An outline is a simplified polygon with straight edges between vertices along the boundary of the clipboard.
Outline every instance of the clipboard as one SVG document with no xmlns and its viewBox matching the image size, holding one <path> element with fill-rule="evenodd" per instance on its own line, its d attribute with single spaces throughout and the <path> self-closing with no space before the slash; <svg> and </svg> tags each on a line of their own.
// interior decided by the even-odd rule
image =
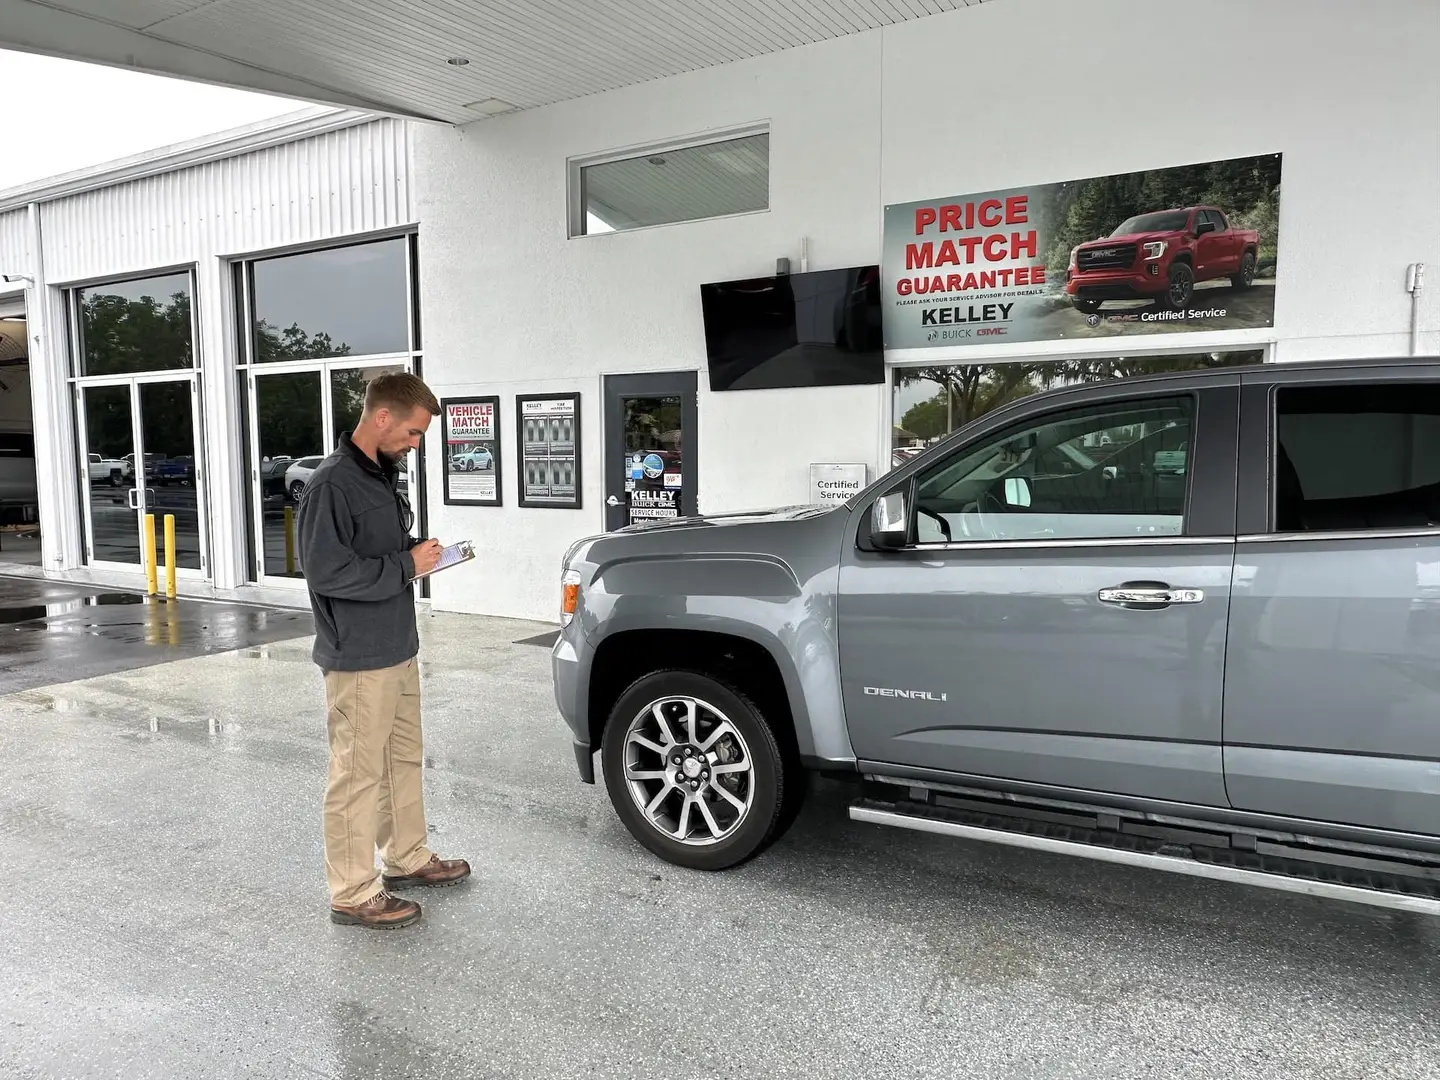
<svg viewBox="0 0 1440 1080">
<path fill-rule="evenodd" d="M 476 555 L 474 543 L 467 540 L 445 547 L 442 551 L 439 562 L 433 569 L 424 574 L 417 574 L 414 580 L 418 580 L 432 575 L 440 571 L 474 559 Z"/>
</svg>

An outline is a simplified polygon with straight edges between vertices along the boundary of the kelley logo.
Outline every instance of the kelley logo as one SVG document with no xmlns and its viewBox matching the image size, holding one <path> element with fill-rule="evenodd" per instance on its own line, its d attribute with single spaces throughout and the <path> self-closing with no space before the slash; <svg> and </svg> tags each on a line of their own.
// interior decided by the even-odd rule
<svg viewBox="0 0 1440 1080">
<path fill-rule="evenodd" d="M 978 305 L 969 305 L 965 307 L 934 308 L 922 310 L 922 325 L 927 326 L 987 323 L 1002 321 L 1008 321 L 1010 313 L 1014 306 L 1013 302 Z"/>
</svg>

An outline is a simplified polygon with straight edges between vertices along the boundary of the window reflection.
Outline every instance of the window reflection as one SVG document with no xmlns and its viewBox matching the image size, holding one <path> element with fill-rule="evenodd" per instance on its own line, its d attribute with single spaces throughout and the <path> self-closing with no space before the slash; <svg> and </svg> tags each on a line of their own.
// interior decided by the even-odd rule
<svg viewBox="0 0 1440 1080">
<path fill-rule="evenodd" d="M 995 409 L 1029 395 L 1051 389 L 1141 375 L 1260 364 L 1263 360 L 1263 350 L 1237 352 L 1101 358 L 1059 358 L 1052 360 L 896 368 L 893 383 L 894 420 L 891 467 L 897 467 L 970 422 Z"/>
<path fill-rule="evenodd" d="M 337 442 L 341 434 L 354 431 L 359 422 L 363 410 L 366 388 L 369 382 L 382 374 L 402 372 L 408 370 L 403 364 L 378 367 L 332 371 L 330 375 L 334 431 Z"/>
<path fill-rule="evenodd" d="M 257 261 L 253 265 L 254 357 L 261 364 L 410 351 L 407 274 L 408 242 L 404 236 L 389 240 L 315 251 Z"/>
<path fill-rule="evenodd" d="M 191 368 L 193 364 L 191 280 L 188 273 L 178 273 L 92 287 L 75 291 L 81 336 L 79 375 L 98 376 Z"/>
<path fill-rule="evenodd" d="M 324 454 L 321 371 L 292 374 L 263 375 L 256 379 L 257 424 L 260 460 L 262 556 L 264 574 L 279 577 L 304 577 L 294 531 L 295 504 L 309 474 Z"/>
</svg>

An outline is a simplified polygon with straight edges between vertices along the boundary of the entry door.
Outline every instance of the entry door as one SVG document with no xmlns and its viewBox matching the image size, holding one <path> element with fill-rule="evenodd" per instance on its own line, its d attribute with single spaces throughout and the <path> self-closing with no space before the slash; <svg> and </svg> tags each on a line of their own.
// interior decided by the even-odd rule
<svg viewBox="0 0 1440 1080">
<path fill-rule="evenodd" d="M 697 375 L 694 371 L 606 377 L 604 405 L 606 499 L 605 526 L 609 532 L 629 525 L 698 514 L 696 435 L 697 413 Z"/>
<path fill-rule="evenodd" d="M 863 541 L 845 547 L 840 582 L 838 629 L 846 717 L 854 748 L 861 759 L 942 772 L 1226 807 L 1222 761 L 1222 714 L 1225 647 L 1234 548 L 1235 389 L 1226 388 L 1152 398 L 1104 399 L 1058 413 L 1041 410 L 961 446 L 899 483 L 912 515 L 912 544 L 902 551 L 867 550 Z"/>
<path fill-rule="evenodd" d="M 205 577 L 208 572 L 205 495 L 195 377 L 130 379 L 83 383 L 77 391 L 81 434 L 81 481 L 85 492 L 87 562 L 100 568 L 142 570 L 146 514 L 155 514 L 156 561 L 159 574 L 165 571 L 164 518 L 174 515 L 177 577 Z"/>
</svg>

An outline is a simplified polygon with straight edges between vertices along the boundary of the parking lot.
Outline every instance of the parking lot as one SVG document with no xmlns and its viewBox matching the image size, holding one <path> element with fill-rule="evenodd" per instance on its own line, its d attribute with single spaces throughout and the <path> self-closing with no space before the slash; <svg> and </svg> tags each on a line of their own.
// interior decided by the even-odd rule
<svg viewBox="0 0 1440 1080">
<path fill-rule="evenodd" d="M 547 649 L 522 642 L 552 628 L 442 614 L 422 617 L 428 808 L 437 851 L 472 860 L 476 875 L 462 888 L 416 894 L 426 918 L 408 929 L 381 934 L 328 922 L 319 824 L 326 756 L 320 679 L 302 637 L 28 689 L 0 698 L 0 858 L 8 870 L 0 937 L 0 1077 L 806 1077 L 1163 1078 L 1440 1077 L 1440 921 L 1107 865 L 885 830 L 848 821 L 842 787 L 818 784 L 796 828 L 763 858 L 722 876 L 677 871 L 654 860 L 622 830 L 601 788 L 582 786 L 551 697 Z"/>
</svg>

